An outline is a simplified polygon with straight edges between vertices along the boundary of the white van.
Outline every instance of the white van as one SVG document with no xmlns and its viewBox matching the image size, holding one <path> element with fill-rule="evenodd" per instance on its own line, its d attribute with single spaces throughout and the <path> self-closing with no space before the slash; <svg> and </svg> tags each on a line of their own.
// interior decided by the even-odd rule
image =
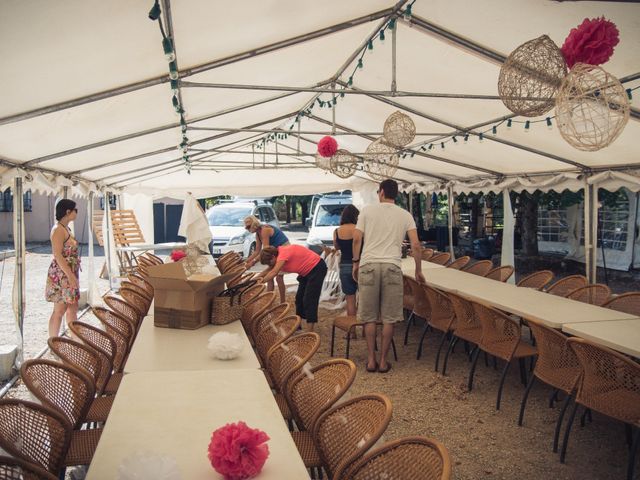
<svg viewBox="0 0 640 480">
<path fill-rule="evenodd" d="M 306 243 L 307 247 L 320 254 L 323 246 L 329 247 L 333 246 L 333 233 L 340 224 L 340 219 L 343 209 L 348 205 L 352 204 L 352 196 L 349 194 L 323 195 L 318 201 L 310 221 L 309 232 Z"/>
</svg>

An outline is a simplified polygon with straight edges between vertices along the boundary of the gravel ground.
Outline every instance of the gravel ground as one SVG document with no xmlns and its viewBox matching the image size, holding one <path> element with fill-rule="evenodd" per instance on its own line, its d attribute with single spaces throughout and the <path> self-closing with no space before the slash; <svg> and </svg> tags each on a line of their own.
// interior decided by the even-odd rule
<svg viewBox="0 0 640 480">
<path fill-rule="evenodd" d="M 597 479 L 624 478 L 628 458 L 623 425 L 597 414 L 581 429 L 577 420 L 573 430 L 566 465 L 559 464 L 559 456 L 551 452 L 553 432 L 560 406 L 549 408 L 547 402 L 552 389 L 540 384 L 534 386 L 529 399 L 523 428 L 517 426 L 517 417 L 524 388 L 520 382 L 517 367 L 512 369 L 506 380 L 500 412 L 495 410 L 495 402 L 501 367 L 499 363 L 497 371 L 480 361 L 476 373 L 473 392 L 467 392 L 466 385 L 469 364 L 461 347 L 450 357 L 447 377 L 433 371 L 435 355 L 439 338 L 437 334 L 429 334 L 425 342 L 423 357 L 418 361 L 415 356 L 422 325 L 411 328 L 408 346 L 402 345 L 404 324 L 395 331 L 399 359 L 388 374 L 367 373 L 364 368 L 366 349 L 363 338 L 351 342 L 351 358 L 359 368 L 350 395 L 378 392 L 388 395 L 393 403 L 393 418 L 385 434 L 386 441 L 409 435 L 423 435 L 440 440 L 449 450 L 452 458 L 455 478 L 460 480 L 491 479 L 535 479 L 539 478 L 572 479 L 580 478 Z M 51 308 L 43 298 L 46 273 L 50 260 L 50 248 L 43 246 L 31 249 L 27 255 L 27 303 L 25 323 L 25 359 L 34 356 L 46 345 L 48 320 Z M 15 343 L 14 324 L 11 308 L 11 294 L 14 258 L 0 263 L 0 344 Z M 331 323 L 337 312 L 321 309 L 318 329 L 323 343 L 313 360 L 314 365 L 329 358 Z M 19 382 L 7 395 L 28 398 L 28 393 Z M 336 340 L 336 353 L 344 354 L 344 339 L 341 333 Z M 81 276 L 81 286 L 87 285 L 87 261 Z M 99 289 L 104 292 L 107 288 L 107 281 L 97 280 Z M 104 259 L 96 255 L 95 266 L 98 271 Z M 95 322 L 89 313 L 83 320 Z"/>
</svg>

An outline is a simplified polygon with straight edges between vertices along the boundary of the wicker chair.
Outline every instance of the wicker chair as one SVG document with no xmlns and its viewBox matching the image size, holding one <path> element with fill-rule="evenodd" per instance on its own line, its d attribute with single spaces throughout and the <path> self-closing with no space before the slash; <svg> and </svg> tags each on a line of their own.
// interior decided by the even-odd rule
<svg viewBox="0 0 640 480">
<path fill-rule="evenodd" d="M 451 331 L 455 316 L 455 312 L 447 295 L 433 288 L 426 285 L 421 285 L 428 299 L 430 306 L 430 313 L 428 322 L 423 331 L 418 348 L 417 355 L 417 359 L 420 359 L 422 352 L 423 342 L 429 327 L 441 331 L 442 335 L 436 355 L 435 367 L 435 371 L 438 370 L 440 354 L 448 333 Z"/>
<path fill-rule="evenodd" d="M 335 478 L 335 473 L 346 468 L 364 454 L 384 433 L 391 419 L 392 413 L 392 406 L 390 400 L 383 394 L 370 394 L 352 398 L 333 407 L 321 415 L 316 422 L 312 433 L 314 442 L 318 450 L 321 463 L 329 478 Z"/>
<path fill-rule="evenodd" d="M 147 289 L 137 283 L 132 282 L 127 280 L 125 280 L 120 283 L 120 293 L 122 296 L 122 289 L 127 288 L 125 289 L 131 290 L 140 296 L 145 300 L 145 306 L 147 311 L 153 300 L 153 293 L 149 293 Z"/>
<path fill-rule="evenodd" d="M 353 383 L 356 373 L 356 367 L 354 363 L 345 359 L 337 359 L 324 362 L 307 372 L 300 374 L 289 382 L 289 385 L 285 392 L 285 397 L 299 431 L 290 432 L 307 469 L 321 468 L 320 456 L 313 442 L 311 432 L 319 416 L 334 405 L 347 391 Z"/>
<path fill-rule="evenodd" d="M 449 264 L 447 267 L 453 269 L 460 270 L 466 266 L 469 262 L 471 257 L 467 256 L 462 256 Z"/>
<path fill-rule="evenodd" d="M 535 272 L 521 279 L 517 284 L 518 287 L 533 288 L 537 290 L 541 290 L 554 278 L 554 274 L 549 270 L 543 270 L 541 271 Z"/>
<path fill-rule="evenodd" d="M 462 271 L 481 276 L 485 276 L 493 268 L 493 264 L 491 260 L 483 260 L 474 263 L 462 269 Z"/>
<path fill-rule="evenodd" d="M 232 272 L 235 268 L 240 267 L 246 268 L 244 263 L 239 255 L 237 255 L 224 262 L 222 267 L 218 267 L 222 274 L 228 274 Z"/>
<path fill-rule="evenodd" d="M 227 281 L 227 287 L 231 288 L 232 287 L 251 281 L 254 276 L 254 272 L 247 272 L 245 268 L 245 271 L 240 274 L 235 276 Z"/>
<path fill-rule="evenodd" d="M 289 305 L 285 303 L 277 306 L 264 313 L 256 323 L 254 336 L 256 352 L 261 365 L 265 365 L 267 360 L 267 356 L 271 348 L 281 342 L 288 338 L 296 332 L 300 326 L 300 318 L 289 310 Z M 284 307 L 279 306 L 284 304 Z"/>
<path fill-rule="evenodd" d="M 149 252 L 146 252 L 146 253 L 142 255 L 144 256 L 150 260 L 150 261 L 156 265 L 160 265 L 165 263 L 164 262 L 160 257 Z"/>
<path fill-rule="evenodd" d="M 558 331 L 534 321 L 528 320 L 528 324 L 534 336 L 538 350 L 538 358 L 522 401 L 517 425 L 522 426 L 528 396 L 536 378 L 553 387 L 554 391 L 560 391 L 567 394 L 557 421 L 554 435 L 553 452 L 557 453 L 559 435 L 565 414 L 577 384 L 581 371 L 577 357 L 567 342 L 567 337 Z M 555 398 L 555 393 L 551 401 Z"/>
<path fill-rule="evenodd" d="M 446 372 L 449 356 L 458 340 L 461 339 L 465 342 L 465 348 L 468 348 L 467 344 L 472 344 L 476 346 L 480 343 L 482 336 L 482 325 L 473 307 L 473 303 L 465 298 L 452 292 L 446 292 L 454 312 L 454 320 L 451 326 L 453 334 L 444 359 L 442 374 L 446 376 Z"/>
<path fill-rule="evenodd" d="M 414 279 L 408 276 L 403 276 L 404 280 L 409 286 L 412 292 L 413 298 L 413 308 L 407 320 L 407 323 L 405 328 L 404 345 L 407 345 L 410 326 L 415 323 L 416 317 L 422 318 L 425 322 L 425 325 L 428 322 L 430 313 L 431 312 L 428 299 L 424 290 L 420 284 Z"/>
<path fill-rule="evenodd" d="M 640 292 L 631 292 L 623 294 L 614 297 L 601 306 L 603 307 L 623 312 L 638 316 L 640 316 Z"/>
<path fill-rule="evenodd" d="M 588 285 L 588 281 L 585 276 L 579 275 L 570 275 L 572 276 L 565 277 L 557 281 L 551 285 L 546 289 L 546 292 L 555 295 L 564 297 L 575 289 Z"/>
<path fill-rule="evenodd" d="M 113 373 L 116 356 L 117 348 L 115 340 L 107 333 L 91 325 L 78 321 L 76 321 L 69 324 L 70 330 L 86 344 L 93 348 L 100 356 L 103 364 L 102 370 L 107 372 L 103 393 L 108 394 L 116 394 L 122 378 L 122 373 Z"/>
<path fill-rule="evenodd" d="M 575 353 L 581 366 L 582 374 L 578 384 L 575 404 L 568 421 L 565 432 L 561 453 L 561 462 L 564 463 L 569 436 L 573 422 L 579 406 L 592 410 L 625 423 L 629 425 L 635 429 L 629 456 L 627 475 L 628 480 L 634 478 L 635 457 L 640 443 L 640 365 L 622 354 L 579 338 L 569 338 L 568 343 Z"/>
<path fill-rule="evenodd" d="M 103 368 L 101 356 L 97 351 L 88 345 L 76 341 L 66 337 L 52 337 L 48 339 L 49 349 L 64 363 L 80 369 L 84 371 L 93 378 L 96 388 L 96 395 L 101 395 L 109 375 Z"/>
<path fill-rule="evenodd" d="M 496 403 L 496 409 L 500 410 L 500 402 L 505 379 L 511 362 L 516 359 L 519 361 L 522 384 L 527 385 L 526 370 L 524 360 L 528 358 L 533 358 L 538 354 L 535 347 L 521 340 L 521 327 L 520 323 L 497 309 L 473 302 L 473 307 L 482 325 L 482 337 L 475 351 L 468 384 L 470 391 L 472 387 L 474 373 L 480 350 L 497 358 L 504 360 L 505 364 L 500 381 Z"/>
<path fill-rule="evenodd" d="M 2 399 L 0 403 L 0 447 L 13 456 L 39 466 L 57 477 L 63 471 L 65 464 L 65 456 L 70 448 L 71 438 L 71 428 L 64 415 L 46 406 L 32 402 L 16 399 Z M 27 438 L 31 441 L 23 441 Z"/>
<path fill-rule="evenodd" d="M 581 287 L 569 293 L 566 298 L 582 302 L 600 306 L 606 303 L 611 298 L 611 291 L 608 286 L 601 284 L 594 284 Z"/>
<path fill-rule="evenodd" d="M 236 252 L 228 252 L 217 259 L 217 266 L 221 273 L 225 273 L 231 266 L 238 264 L 242 262 L 240 255 Z"/>
<path fill-rule="evenodd" d="M 378 480 L 384 478 L 408 480 L 450 480 L 452 471 L 451 461 L 447 449 L 440 442 L 423 437 L 406 437 L 385 444 L 369 453 L 344 469 L 340 469 L 335 476 L 335 480 Z"/>
<path fill-rule="evenodd" d="M 251 335 L 253 322 L 253 321 L 272 306 L 275 305 L 278 299 L 276 291 L 271 291 L 269 292 L 265 292 L 251 299 L 245 303 L 243 303 L 243 306 L 241 318 L 241 322 L 251 342 L 255 341 Z"/>
<path fill-rule="evenodd" d="M 414 296 L 410 281 L 410 279 L 407 275 L 403 275 L 403 310 L 410 313 L 413 309 L 414 305 Z"/>
<path fill-rule="evenodd" d="M 425 261 L 429 261 L 433 256 L 435 252 L 434 249 L 428 248 L 424 248 L 421 253 L 422 260 Z"/>
<path fill-rule="evenodd" d="M 231 287 L 240 283 L 241 278 L 242 278 L 246 271 L 246 266 L 242 263 L 234 266 L 228 270 L 223 274 L 232 276 L 226 282 L 228 287 Z"/>
<path fill-rule="evenodd" d="M 131 321 L 120 314 L 106 308 L 100 307 L 92 307 L 93 313 L 104 326 L 108 326 L 116 330 L 127 339 L 127 350 L 129 350 L 133 344 L 135 337 L 136 329 L 135 331 L 135 326 Z"/>
<path fill-rule="evenodd" d="M 335 345 L 336 329 L 340 330 L 346 333 L 345 358 L 349 359 L 351 339 L 357 335 L 356 328 L 363 328 L 362 336 L 364 337 L 364 330 L 365 324 L 358 321 L 357 316 L 353 315 L 345 315 L 343 316 L 339 316 L 334 318 L 332 326 L 330 356 L 334 357 L 334 349 Z M 396 346 L 393 337 L 391 340 L 391 345 L 395 361 L 398 361 Z M 382 322 L 376 322 L 376 326 L 383 326 Z M 375 347 L 377 350 L 377 342 Z"/>
<path fill-rule="evenodd" d="M 95 392 L 92 381 L 89 376 L 77 369 L 54 361 L 40 359 L 25 361 L 21 368 L 21 378 L 31 393 L 46 406 L 62 414 L 72 428 L 70 448 L 65 461 L 66 465 L 86 465 L 90 463 L 96 448 L 102 432 L 102 428 L 81 430 L 81 426 L 86 420 L 86 416 L 90 408 Z"/>
<path fill-rule="evenodd" d="M 4 456 L 0 456 L 0 480 L 57 480 L 57 477 L 38 465 L 21 459 Z"/>
<path fill-rule="evenodd" d="M 501 282 L 506 282 L 513 275 L 514 271 L 514 267 L 508 265 L 504 266 L 498 267 L 491 270 L 483 277 Z"/>
<path fill-rule="evenodd" d="M 149 265 L 144 265 L 139 263 L 134 269 L 134 274 L 141 277 L 141 278 L 145 279 L 149 277 L 148 266 Z"/>
<path fill-rule="evenodd" d="M 103 298 L 109 308 L 132 322 L 135 326 L 136 331 L 139 329 L 141 322 L 144 317 L 143 312 L 137 307 L 126 300 L 112 295 L 105 295 Z"/>
<path fill-rule="evenodd" d="M 140 323 L 148 314 L 149 309 L 151 305 L 151 301 L 146 298 L 140 291 L 138 288 L 139 287 L 131 288 L 125 285 L 120 286 L 119 293 L 123 300 L 136 309 L 141 312 L 140 319 L 137 323 L 138 326 Z"/>
<path fill-rule="evenodd" d="M 254 284 L 243 291 L 240 298 L 241 305 L 246 305 L 252 301 L 255 298 L 261 294 L 266 290 L 266 284 Z"/>
<path fill-rule="evenodd" d="M 128 281 L 132 283 L 137 285 L 142 288 L 146 291 L 149 298 L 153 299 L 154 293 L 154 288 L 146 279 L 136 273 L 128 275 Z"/>
<path fill-rule="evenodd" d="M 450 253 L 435 253 L 429 260 L 429 262 L 435 263 L 441 265 L 445 265 L 449 262 L 451 257 Z"/>
</svg>

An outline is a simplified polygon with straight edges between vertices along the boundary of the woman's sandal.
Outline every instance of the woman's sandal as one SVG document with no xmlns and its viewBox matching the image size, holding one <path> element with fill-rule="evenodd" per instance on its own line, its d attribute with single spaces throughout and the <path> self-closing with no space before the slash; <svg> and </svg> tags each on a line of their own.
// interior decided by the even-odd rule
<svg viewBox="0 0 640 480">
<path fill-rule="evenodd" d="M 366 363 L 365 361 L 365 367 L 366 371 L 370 373 L 374 373 L 378 371 L 378 364 L 376 361 L 374 368 L 369 368 L 368 364 L 368 360 Z"/>
<path fill-rule="evenodd" d="M 386 373 L 390 371 L 392 367 L 392 366 L 391 362 L 387 362 L 386 361 L 387 365 L 385 369 L 378 368 L 378 373 Z"/>
</svg>

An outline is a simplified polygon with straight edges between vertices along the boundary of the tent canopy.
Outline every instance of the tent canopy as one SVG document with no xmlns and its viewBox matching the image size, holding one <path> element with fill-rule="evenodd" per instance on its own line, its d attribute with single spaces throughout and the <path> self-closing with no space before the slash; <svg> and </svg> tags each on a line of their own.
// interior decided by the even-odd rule
<svg viewBox="0 0 640 480">
<path fill-rule="evenodd" d="M 614 179 L 622 186 L 640 186 L 634 170 L 639 165 L 640 112 L 632 101 L 632 117 L 620 137 L 610 146 L 596 152 L 582 152 L 565 143 L 556 128 L 546 129 L 545 115 L 526 132 L 517 116 L 511 129 L 501 122 L 512 114 L 500 100 L 379 95 L 373 92 L 389 92 L 392 80 L 392 32 L 387 28 L 385 43 L 380 42 L 378 31 L 411 2 L 386 0 L 351 2 L 329 0 L 321 4 L 288 0 L 255 0 L 224 4 L 202 0 L 186 2 L 160 1 L 165 31 L 173 37 L 182 84 L 179 92 L 187 117 L 192 172 L 186 170 L 180 149 L 181 129 L 174 108 L 158 23 L 147 18 L 152 1 L 115 0 L 108 2 L 72 0 L 55 4 L 41 0 L 8 0 L 0 4 L 0 53 L 6 64 L 0 106 L 0 188 L 10 186 L 12 177 L 29 172 L 27 186 L 53 191 L 67 183 L 82 193 L 96 187 L 181 197 L 189 190 L 199 197 L 221 194 L 302 194 L 350 188 L 371 181 L 362 170 L 346 181 L 315 167 L 316 141 L 332 130 L 333 110 L 318 107 L 317 99 L 328 103 L 334 95 L 317 89 L 342 88 L 353 75 L 353 88 L 368 94 L 348 94 L 337 99 L 334 122 L 340 147 L 360 155 L 382 131 L 385 119 L 397 109 L 410 115 L 419 135 L 409 147 L 416 155 L 401 159 L 395 178 L 415 189 L 439 189 L 451 181 L 459 191 L 491 187 L 510 178 L 531 179 L 543 174 L 543 184 L 571 188 L 582 185 L 576 175 L 625 170 Z M 640 3 L 601 2 L 416 0 L 412 5 L 412 19 L 397 19 L 396 77 L 398 91 L 426 93 L 495 96 L 501 63 L 519 45 L 545 33 L 560 46 L 571 29 L 586 19 L 604 15 L 618 26 L 621 40 L 605 69 L 629 88 L 640 87 Z M 291 135 L 258 149 L 258 142 L 275 128 Z M 307 91 L 224 88 L 220 86 L 304 87 Z M 295 116 L 315 101 L 316 107 L 296 125 Z M 470 140 L 451 141 L 452 133 L 470 131 Z M 357 68 L 359 55 L 364 49 L 363 68 Z M 485 132 L 483 142 L 473 133 Z M 431 151 L 419 148 L 433 142 Z"/>
</svg>

